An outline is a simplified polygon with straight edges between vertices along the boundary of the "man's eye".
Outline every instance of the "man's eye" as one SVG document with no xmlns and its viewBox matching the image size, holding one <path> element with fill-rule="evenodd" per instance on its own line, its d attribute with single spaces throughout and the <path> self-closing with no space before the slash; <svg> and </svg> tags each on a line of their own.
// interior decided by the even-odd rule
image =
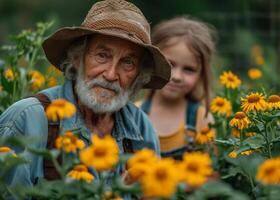
<svg viewBox="0 0 280 200">
<path fill-rule="evenodd" d="M 97 62 L 103 63 L 107 61 L 109 57 L 109 55 L 108 54 L 103 52 L 100 52 L 95 54 L 95 59 L 96 57 Z"/>
<path fill-rule="evenodd" d="M 123 63 L 129 65 L 133 65 L 134 63 L 132 59 L 125 59 L 124 58 Z"/>
</svg>

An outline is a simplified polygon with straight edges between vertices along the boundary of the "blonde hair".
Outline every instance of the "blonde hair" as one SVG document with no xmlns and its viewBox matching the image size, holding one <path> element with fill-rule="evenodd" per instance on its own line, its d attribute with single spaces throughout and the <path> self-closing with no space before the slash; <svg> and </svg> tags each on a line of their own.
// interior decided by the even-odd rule
<svg viewBox="0 0 280 200">
<path fill-rule="evenodd" d="M 184 41 L 186 44 L 195 55 L 198 61 L 201 65 L 201 72 L 199 81 L 197 85 L 188 97 L 195 101 L 200 102 L 205 101 L 207 113 L 209 109 L 211 88 L 211 80 L 212 78 L 210 65 L 215 49 L 216 32 L 214 28 L 210 25 L 198 20 L 191 18 L 187 16 L 180 16 L 169 20 L 161 22 L 155 26 L 152 32 L 152 43 L 161 49 L 163 49 L 175 43 L 170 44 L 171 39 L 178 38 L 175 42 Z"/>
</svg>

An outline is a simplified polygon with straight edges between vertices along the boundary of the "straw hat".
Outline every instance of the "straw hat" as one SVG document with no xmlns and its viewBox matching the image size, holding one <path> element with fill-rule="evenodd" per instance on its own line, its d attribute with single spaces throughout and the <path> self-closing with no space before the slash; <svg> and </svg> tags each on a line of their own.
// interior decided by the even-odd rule
<svg viewBox="0 0 280 200">
<path fill-rule="evenodd" d="M 152 70 L 152 74 L 150 82 L 145 85 L 144 88 L 158 89 L 163 87 L 169 80 L 170 76 L 170 65 L 158 48 L 151 44 L 150 31 L 150 26 L 142 12 L 133 4 L 124 0 L 106 0 L 95 3 L 89 11 L 81 26 L 73 27 L 67 27 L 60 29 L 44 41 L 43 46 L 47 59 L 55 66 L 59 69 L 62 62 L 66 55 L 66 50 L 68 49 L 72 42 L 84 36 L 98 33 L 100 34 L 118 37 L 132 42 L 147 49 L 152 59 L 150 63 Z"/>
</svg>

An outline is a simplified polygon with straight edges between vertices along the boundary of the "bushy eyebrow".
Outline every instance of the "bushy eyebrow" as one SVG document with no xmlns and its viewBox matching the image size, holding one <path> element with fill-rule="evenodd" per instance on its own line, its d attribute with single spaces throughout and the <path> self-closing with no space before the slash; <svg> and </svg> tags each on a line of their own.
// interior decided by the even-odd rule
<svg viewBox="0 0 280 200">
<path fill-rule="evenodd" d="M 97 50 L 102 50 L 112 52 L 112 50 L 108 47 L 102 44 L 98 44 L 95 48 L 95 50 L 99 49 Z"/>
</svg>

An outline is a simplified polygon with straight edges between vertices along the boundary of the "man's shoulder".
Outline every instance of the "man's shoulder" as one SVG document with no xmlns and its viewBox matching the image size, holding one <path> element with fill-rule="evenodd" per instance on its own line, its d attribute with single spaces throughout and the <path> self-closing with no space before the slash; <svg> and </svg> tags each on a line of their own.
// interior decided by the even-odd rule
<svg viewBox="0 0 280 200">
<path fill-rule="evenodd" d="M 138 107 L 134 104 L 132 102 L 128 102 L 128 103 L 125 107 L 126 110 L 130 112 L 131 115 L 132 113 L 133 117 L 142 117 L 146 118 L 146 114 L 145 111 L 144 113 L 142 109 Z"/>
<path fill-rule="evenodd" d="M 12 115 L 15 114 L 15 116 L 19 115 L 23 112 L 32 112 L 32 110 L 41 110 L 42 108 L 42 106 L 40 102 L 36 98 L 32 97 L 28 97 L 20 100 L 16 102 L 9 107 L 3 112 L 2 116 L 8 115 Z"/>
</svg>

